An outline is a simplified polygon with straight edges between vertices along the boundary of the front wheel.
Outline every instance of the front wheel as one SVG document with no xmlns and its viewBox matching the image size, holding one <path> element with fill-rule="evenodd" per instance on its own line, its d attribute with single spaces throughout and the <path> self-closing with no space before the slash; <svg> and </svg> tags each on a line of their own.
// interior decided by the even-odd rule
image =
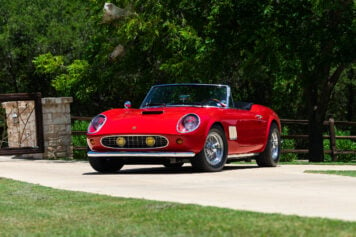
<svg viewBox="0 0 356 237">
<path fill-rule="evenodd" d="M 224 132 L 221 128 L 217 127 L 213 127 L 209 132 L 204 145 L 203 150 L 194 157 L 191 161 L 193 168 L 201 171 L 214 172 L 221 171 L 226 163 L 227 155 L 227 143 L 226 138 Z"/>
<path fill-rule="evenodd" d="M 280 152 L 281 144 L 280 133 L 276 124 L 274 123 L 270 126 L 270 130 L 268 139 L 267 144 L 264 151 L 256 158 L 256 161 L 259 167 L 276 167 L 279 161 L 280 157 Z"/>
<path fill-rule="evenodd" d="M 89 162 L 92 168 L 97 171 L 103 173 L 114 173 L 118 171 L 122 168 L 124 164 L 119 160 L 114 158 L 104 157 L 89 157 Z"/>
</svg>

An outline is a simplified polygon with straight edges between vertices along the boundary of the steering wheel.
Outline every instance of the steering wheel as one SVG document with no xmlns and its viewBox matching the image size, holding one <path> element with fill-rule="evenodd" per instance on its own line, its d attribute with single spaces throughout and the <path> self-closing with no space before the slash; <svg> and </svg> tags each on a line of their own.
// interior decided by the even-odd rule
<svg viewBox="0 0 356 237">
<path fill-rule="evenodd" d="M 215 99 L 208 99 L 203 101 L 203 104 L 206 105 L 213 106 L 222 107 L 226 107 L 226 104 L 217 99 L 213 98 Z"/>
</svg>

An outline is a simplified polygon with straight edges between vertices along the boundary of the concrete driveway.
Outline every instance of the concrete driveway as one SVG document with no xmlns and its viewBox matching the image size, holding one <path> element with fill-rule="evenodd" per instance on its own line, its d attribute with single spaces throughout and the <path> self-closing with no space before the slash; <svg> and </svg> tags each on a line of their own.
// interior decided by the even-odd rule
<svg viewBox="0 0 356 237">
<path fill-rule="evenodd" d="M 87 162 L 32 160 L 17 159 L 9 157 L 0 157 L 0 177 L 8 178 L 60 189 L 96 193 L 122 197 L 142 198 L 152 200 L 156 200 L 198 204 L 208 206 L 213 206 L 269 213 L 293 214 L 302 216 L 319 217 L 356 221 L 356 178 L 332 175 L 314 174 L 305 174 L 304 170 L 356 170 L 356 166 L 296 165 L 285 165 L 275 168 L 259 168 L 254 165 L 229 165 L 220 173 L 193 173 L 190 166 L 186 166 L 179 170 L 169 170 L 159 166 L 126 166 L 117 174 L 99 174 L 93 171 Z"/>
</svg>

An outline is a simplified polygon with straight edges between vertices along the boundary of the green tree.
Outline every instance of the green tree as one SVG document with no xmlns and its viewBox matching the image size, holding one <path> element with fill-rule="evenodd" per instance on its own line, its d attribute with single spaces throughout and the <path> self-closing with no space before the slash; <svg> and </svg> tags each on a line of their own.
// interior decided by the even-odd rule
<svg viewBox="0 0 356 237">
<path fill-rule="evenodd" d="M 120 8 L 121 15 L 111 22 L 102 19 L 104 2 L 97 0 L 86 2 L 37 1 L 28 3 L 27 7 L 19 8 L 20 0 L 3 3 L 0 13 L 4 20 L 0 24 L 0 79 L 6 88 L 18 91 L 22 88 L 50 88 L 51 84 L 59 95 L 73 95 L 84 104 L 89 104 L 91 108 L 77 111 L 96 111 L 115 106 L 130 98 L 137 105 L 151 84 L 180 82 L 226 83 L 231 85 L 237 100 L 250 100 L 274 107 L 282 116 L 301 117 L 307 115 L 310 122 L 310 160 L 323 161 L 322 122 L 326 117 L 332 94 L 337 83 L 355 63 L 355 3 L 350 0 L 270 0 L 266 1 L 198 0 L 167 1 L 147 0 L 118 0 L 113 2 Z M 35 75 L 32 61 L 34 57 L 37 70 Z"/>
<path fill-rule="evenodd" d="M 309 155 L 311 161 L 323 161 L 323 141 L 322 137 L 323 127 L 323 122 L 326 117 L 329 104 L 332 93 L 340 77 L 347 67 L 355 62 L 355 41 L 356 37 L 355 30 L 355 6 L 354 2 L 350 0 L 328 1 L 279 1 L 271 1 L 270 5 L 266 14 L 266 27 L 270 32 L 270 46 L 275 52 L 274 60 L 278 61 L 277 68 L 273 69 L 276 75 L 280 75 L 287 78 L 291 73 L 295 75 L 291 80 L 298 79 L 294 82 L 299 84 L 303 90 L 303 95 L 305 106 L 299 104 L 302 109 L 299 113 L 306 112 L 310 124 L 309 129 Z"/>
<path fill-rule="evenodd" d="M 67 61 L 79 58 L 83 55 L 83 49 L 90 38 L 93 34 L 93 28 L 91 25 L 91 13 L 88 7 L 90 3 L 81 0 L 69 1 L 52 0 L 52 1 L 43 0 L 29 1 L 16 0 L 10 1 L 0 0 L 0 84 L 0 93 L 41 91 L 45 95 L 52 95 L 56 93 L 50 86 L 51 79 L 42 75 L 35 74 L 35 69 L 32 63 L 33 58 L 41 54 L 50 52 L 56 55 L 63 55 Z"/>
<path fill-rule="evenodd" d="M 122 9 L 127 9 L 132 13 L 106 24 L 102 24 L 91 43 L 86 57 L 91 69 L 89 81 L 96 87 L 92 95 L 101 99 L 101 104 L 104 100 L 106 106 L 112 105 L 113 101 L 123 101 L 125 97 L 134 97 L 137 104 L 140 99 L 138 94 L 143 94 L 153 84 L 161 83 L 184 82 L 227 83 L 233 86 L 237 99 L 253 99 L 257 102 L 263 102 L 270 101 L 271 93 L 274 81 L 271 77 L 271 73 L 266 66 L 262 64 L 263 60 L 251 57 L 256 41 L 261 41 L 261 35 L 256 34 L 262 25 L 261 21 L 264 12 L 263 3 L 247 1 L 234 2 L 229 0 L 221 1 L 170 1 L 136 0 L 129 4 L 125 1 L 117 1 L 116 5 Z M 113 53 L 119 46 L 120 50 L 119 56 L 112 57 Z M 135 91 L 130 94 L 132 87 Z M 103 3 L 97 1 L 98 6 Z"/>
</svg>

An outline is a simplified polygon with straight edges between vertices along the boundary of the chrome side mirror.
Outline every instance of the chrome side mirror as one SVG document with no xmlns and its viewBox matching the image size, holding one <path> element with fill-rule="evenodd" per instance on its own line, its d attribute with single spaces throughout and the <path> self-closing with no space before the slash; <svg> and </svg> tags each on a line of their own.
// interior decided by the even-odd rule
<svg viewBox="0 0 356 237">
<path fill-rule="evenodd" d="M 124 103 L 124 107 L 127 109 L 131 108 L 131 102 L 130 101 L 127 101 Z"/>
</svg>

